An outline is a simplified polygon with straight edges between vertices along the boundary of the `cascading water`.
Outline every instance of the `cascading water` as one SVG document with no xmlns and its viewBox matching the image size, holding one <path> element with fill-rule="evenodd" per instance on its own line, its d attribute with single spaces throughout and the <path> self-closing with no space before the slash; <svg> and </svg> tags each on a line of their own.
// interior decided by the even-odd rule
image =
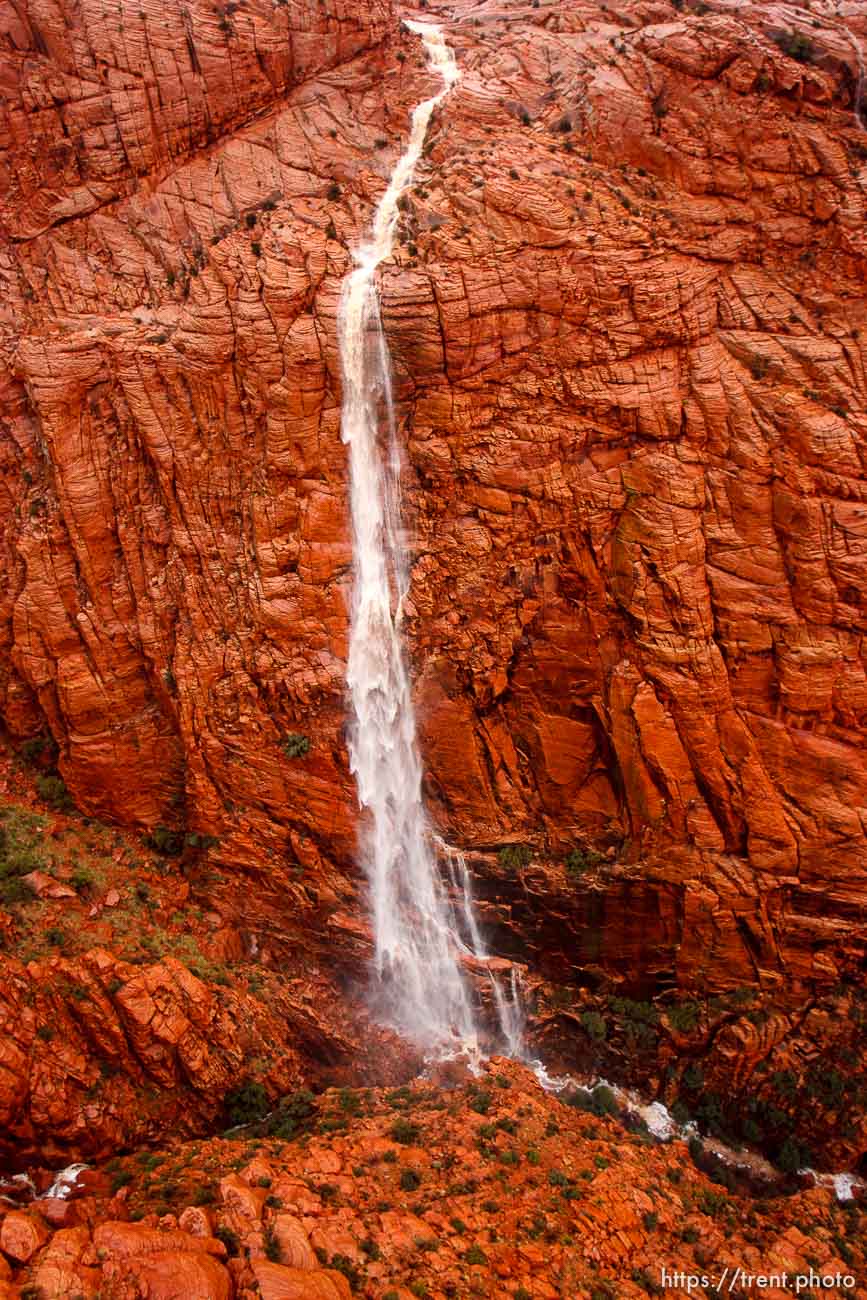
<svg viewBox="0 0 867 1300">
<path fill-rule="evenodd" d="M 474 909 L 471 880 L 465 857 L 460 851 L 453 848 L 437 837 L 437 843 L 448 866 L 451 881 L 453 896 L 457 901 L 456 914 L 458 942 L 462 950 L 474 958 L 477 963 L 488 964 L 492 959 L 482 939 Z M 531 1063 L 527 1055 L 525 1040 L 526 1017 L 518 968 L 512 964 L 509 979 L 509 992 L 505 991 L 493 971 L 487 969 L 493 1005 L 500 1034 L 499 1050 L 511 1057 Z"/>
<path fill-rule="evenodd" d="M 491 962 L 480 935 L 465 858 L 441 841 L 436 841 L 451 878 L 451 899 L 443 887 L 421 796 L 422 773 L 409 680 L 400 634 L 401 611 L 410 578 L 401 536 L 399 458 L 390 381 L 390 359 L 381 324 L 375 273 L 392 251 L 400 198 L 411 182 L 432 113 L 460 77 L 453 57 L 436 25 L 407 23 L 422 39 L 431 64 L 443 77 L 443 90 L 414 109 L 409 144 L 376 211 L 371 240 L 355 252 L 356 265 L 344 285 L 338 324 L 343 378 L 342 439 L 349 447 L 354 563 L 348 678 L 353 714 L 348 747 L 361 805 L 371 816 L 363 857 L 370 884 L 382 1009 L 395 1026 L 435 1055 L 482 1055 L 478 1022 L 461 958 L 480 964 Z M 499 1048 L 531 1065 L 544 1089 L 557 1093 L 579 1084 L 550 1076 L 541 1061 L 529 1060 L 525 1046 L 523 1000 L 515 967 L 508 994 L 489 968 L 492 1001 L 500 1031 Z M 616 1089 L 622 1100 L 641 1115 L 653 1133 L 665 1140 L 679 1130 L 663 1107 Z M 839 1199 L 852 1197 L 852 1176 L 837 1175 L 834 1181 Z M 856 95 L 856 112 L 860 121 L 863 74 Z"/>
<path fill-rule="evenodd" d="M 422 775 L 409 677 L 400 634 L 402 605 L 408 589 L 408 566 L 401 536 L 399 469 L 388 351 L 381 324 L 375 273 L 393 249 L 401 196 L 411 183 L 432 113 L 460 76 L 454 58 L 438 26 L 418 23 L 405 24 L 422 38 L 430 64 L 443 78 L 443 90 L 414 108 L 409 141 L 376 211 L 371 239 L 354 252 L 356 265 L 344 284 L 339 319 L 339 338 L 343 380 L 342 439 L 349 446 L 351 512 L 354 549 L 354 578 L 350 628 L 348 680 L 353 716 L 349 739 L 350 764 L 356 779 L 360 805 L 370 813 L 362 850 L 371 892 L 380 1010 L 399 1030 L 434 1054 L 479 1053 L 479 1034 L 470 988 L 461 966 L 461 943 L 453 910 L 439 877 L 421 794 Z"/>
</svg>

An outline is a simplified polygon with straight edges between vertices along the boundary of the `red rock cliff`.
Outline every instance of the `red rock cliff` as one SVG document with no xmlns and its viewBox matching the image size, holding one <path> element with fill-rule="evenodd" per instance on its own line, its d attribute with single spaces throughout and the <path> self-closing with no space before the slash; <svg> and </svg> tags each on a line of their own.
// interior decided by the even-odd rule
<svg viewBox="0 0 867 1300">
<path fill-rule="evenodd" d="M 860 4 L 546 4 L 442 6 L 464 78 L 437 113 L 395 261 L 382 274 L 383 310 L 401 400 L 407 507 L 415 542 L 410 628 L 432 811 L 444 835 L 482 851 L 519 839 L 556 864 L 576 842 L 609 854 L 589 893 L 532 873 L 512 897 L 491 864 L 486 919 L 521 952 L 553 913 L 559 930 L 537 957 L 660 985 L 712 990 L 760 981 L 801 1003 L 858 972 L 864 954 L 867 508 L 864 503 L 867 112 L 857 107 L 867 25 Z M 2 207 L 2 713 L 16 736 L 49 729 L 60 747 L 60 769 L 80 808 L 131 826 L 182 825 L 221 837 L 220 858 L 281 888 L 287 929 L 315 906 L 286 872 L 293 861 L 316 873 L 318 911 L 357 910 L 352 862 L 356 808 L 342 739 L 349 549 L 334 318 L 342 276 L 404 139 L 409 107 L 432 88 L 417 45 L 386 0 L 164 5 L 32 2 L 0 10 L 3 47 Z M 310 738 L 306 757 L 288 759 L 280 743 L 291 732 Z M 591 911 L 597 948 L 576 951 L 568 926 L 584 936 Z"/>
</svg>

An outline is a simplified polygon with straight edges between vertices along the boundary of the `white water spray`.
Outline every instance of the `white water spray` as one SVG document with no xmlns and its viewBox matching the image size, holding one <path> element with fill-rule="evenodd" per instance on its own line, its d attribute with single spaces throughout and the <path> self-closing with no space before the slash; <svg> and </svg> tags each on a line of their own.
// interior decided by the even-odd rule
<svg viewBox="0 0 867 1300">
<path fill-rule="evenodd" d="M 491 963 L 493 955 L 488 951 L 481 936 L 474 908 L 471 878 L 464 854 L 439 838 L 434 838 L 447 864 L 451 881 L 457 937 L 459 947 L 479 964 Z M 487 972 L 500 1038 L 497 1048 L 511 1058 L 535 1065 L 528 1057 L 525 1040 L 526 1016 L 520 976 L 517 966 L 512 964 L 509 974 L 509 988 L 507 993 L 494 971 L 489 968 Z"/>
<path fill-rule="evenodd" d="M 408 565 L 401 537 L 399 469 L 388 351 L 382 328 L 375 277 L 378 266 L 392 253 L 401 197 L 412 181 L 432 113 L 460 76 L 454 58 L 438 26 L 410 22 L 405 25 L 421 36 L 430 64 L 443 78 L 443 90 L 414 108 L 409 142 L 376 211 L 371 238 L 354 252 L 356 266 L 344 284 L 339 317 L 339 338 L 343 380 L 342 437 L 349 448 L 354 577 L 349 646 L 348 680 L 353 716 L 349 739 L 350 764 L 356 779 L 360 805 L 371 814 L 362 851 L 372 899 L 376 965 L 382 1013 L 402 1032 L 435 1054 L 479 1054 L 478 1029 L 470 991 L 460 960 L 462 945 L 454 913 L 439 876 L 422 800 L 422 777 L 410 683 L 400 635 L 402 605 L 408 589 Z"/>
</svg>

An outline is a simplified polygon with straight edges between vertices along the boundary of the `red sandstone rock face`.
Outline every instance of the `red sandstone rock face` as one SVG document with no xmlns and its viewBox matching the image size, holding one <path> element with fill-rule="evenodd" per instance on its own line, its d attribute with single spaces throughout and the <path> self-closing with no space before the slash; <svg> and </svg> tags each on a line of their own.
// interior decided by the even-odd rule
<svg viewBox="0 0 867 1300">
<path fill-rule="evenodd" d="M 816 1290 L 838 1299 L 854 1292 L 835 1275 L 860 1277 L 865 1266 L 864 1203 L 836 1204 L 830 1188 L 792 1183 L 788 1194 L 751 1198 L 747 1179 L 710 1177 L 694 1164 L 683 1141 L 662 1146 L 618 1120 L 585 1114 L 542 1091 L 530 1072 L 512 1062 L 495 1062 L 487 1075 L 443 1090 L 426 1079 L 390 1092 L 341 1090 L 322 1094 L 302 1136 L 283 1140 L 216 1139 L 201 1143 L 178 1143 L 161 1155 L 156 1177 L 147 1151 L 124 1156 L 112 1165 L 126 1195 L 109 1202 L 90 1194 L 73 1201 L 82 1223 L 50 1233 L 42 1227 L 38 1246 L 27 1262 L 0 1253 L 0 1283 L 14 1274 L 15 1291 L 60 1300 L 77 1295 L 127 1300 L 336 1300 L 461 1296 L 586 1300 L 608 1293 L 632 1300 L 658 1292 L 662 1268 L 699 1273 L 740 1267 L 751 1272 L 817 1273 Z M 0 1206 L 0 1250 L 5 1250 L 7 1226 L 23 1216 Z M 793 1291 L 767 1288 L 780 1300 Z"/>
<path fill-rule="evenodd" d="M 511 886 L 480 856 L 487 921 L 519 955 L 546 907 L 598 932 L 595 954 L 552 934 L 550 960 L 664 988 L 715 991 L 757 981 L 798 1007 L 861 969 L 863 942 L 866 678 L 864 670 L 865 198 L 867 135 L 855 112 L 857 72 L 867 29 L 859 4 L 764 5 L 715 0 L 702 15 L 648 0 L 625 11 L 541 2 L 538 9 L 456 4 L 443 9 L 464 78 L 437 113 L 394 261 L 382 274 L 383 314 L 395 361 L 415 566 L 408 617 L 432 813 L 449 840 L 481 849 L 523 839 L 556 863 L 576 840 L 612 852 L 585 892 L 547 870 Z M 405 136 L 408 108 L 432 87 L 417 46 L 387 3 L 247 4 L 173 11 L 90 0 L 82 7 L 4 12 L 2 405 L 4 571 L 0 608 L 3 714 L 17 736 L 48 726 L 60 746 L 60 769 L 81 808 L 128 825 L 180 824 L 221 837 L 218 859 L 259 879 L 265 892 L 233 891 L 242 923 L 247 906 L 360 965 L 367 947 L 352 864 L 357 811 L 342 738 L 349 552 L 335 326 L 340 281 Z M 289 760 L 279 744 L 288 731 L 309 736 L 309 756 Z M 812 43 L 806 62 L 783 52 L 793 31 Z"/>
<path fill-rule="evenodd" d="M 148 1141 L 165 1132 L 197 1133 L 227 1124 L 226 1097 L 253 1080 L 271 1101 L 292 1089 L 335 1082 L 380 1082 L 406 1076 L 417 1068 L 411 1048 L 371 1023 L 369 1009 L 303 946 L 270 931 L 268 895 L 259 887 L 259 920 L 255 932 L 240 932 L 215 896 L 216 876 L 197 852 L 174 859 L 172 867 L 141 842 L 74 814 L 37 812 L 33 805 L 33 775 L 0 744 L 0 934 L 0 1163 L 37 1166 L 37 1185 L 45 1193 L 53 1180 L 44 1167 L 107 1156 L 115 1150 Z M 9 892 L 8 864 L 18 851 L 40 867 L 20 877 L 21 898 Z M 42 1213 L 57 1226 L 69 1226 L 70 1201 L 41 1201 Z M 0 1195 L 21 1199 L 27 1188 L 0 1178 Z M 33 876 L 49 882 L 50 888 L 35 888 Z"/>
</svg>

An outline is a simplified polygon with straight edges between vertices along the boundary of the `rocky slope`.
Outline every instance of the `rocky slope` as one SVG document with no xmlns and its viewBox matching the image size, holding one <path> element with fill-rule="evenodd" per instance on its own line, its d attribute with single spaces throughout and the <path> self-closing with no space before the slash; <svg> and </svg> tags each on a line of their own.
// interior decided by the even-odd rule
<svg viewBox="0 0 867 1300">
<path fill-rule="evenodd" d="M 69 809 L 55 778 L 37 778 L 16 757 L 0 756 L 0 1169 L 53 1168 L 73 1160 L 101 1158 L 172 1132 L 197 1135 L 223 1126 L 234 1111 L 238 1089 L 255 1089 L 272 1098 L 302 1086 L 401 1080 L 419 1067 L 407 1047 L 370 1023 L 365 1007 L 295 945 L 291 954 L 268 934 L 268 897 L 260 895 L 262 921 L 255 932 L 240 930 L 218 897 L 227 880 L 208 861 L 209 845 L 150 838 L 138 841 Z"/>
<path fill-rule="evenodd" d="M 466 1295 L 515 1300 L 626 1300 L 656 1294 L 711 1294 L 725 1268 L 735 1283 L 725 1294 L 788 1297 L 801 1277 L 801 1294 L 853 1297 L 865 1267 L 864 1207 L 852 1202 L 838 1205 L 831 1192 L 814 1186 L 780 1197 L 774 1188 L 754 1197 L 719 1165 L 702 1173 L 682 1142 L 660 1147 L 645 1131 L 612 1118 L 605 1090 L 595 1093 L 589 1114 L 544 1094 L 532 1076 L 512 1062 L 494 1062 L 486 1076 L 437 1086 L 425 1081 L 387 1092 L 340 1089 L 318 1099 L 297 1092 L 265 1122 L 236 1137 L 139 1152 L 81 1176 L 72 1199 L 47 1198 L 19 1208 L 8 1207 L 0 1225 L 0 1296 L 65 1300 L 73 1294 L 107 1300 L 241 1300 L 348 1300 L 354 1295 L 386 1300 L 443 1300 Z M 733 1274 L 775 1275 L 776 1284 L 760 1289 Z M 691 1275 L 696 1280 L 663 1286 L 663 1272 Z"/>
<path fill-rule="evenodd" d="M 795 1076 L 795 1093 L 842 1053 L 845 1073 L 807 1125 L 829 1160 L 854 1160 L 866 1149 L 863 1086 L 850 1062 L 863 1034 L 865 852 L 864 673 L 865 194 L 867 138 L 858 101 L 867 25 L 859 3 L 456 3 L 426 9 L 446 23 L 464 78 L 437 113 L 417 187 L 403 214 L 401 253 L 382 276 L 383 315 L 396 363 L 408 513 L 416 542 L 408 630 L 418 683 L 430 807 L 444 837 L 469 849 L 492 945 L 588 1003 L 586 1013 L 542 1002 L 547 1036 L 573 1058 L 600 1045 L 580 1015 L 603 1015 L 616 1047 L 626 1021 L 610 999 L 641 1006 L 694 1005 L 651 1052 L 656 1086 L 673 1054 L 706 1060 L 721 1096 L 755 1088 L 756 1070 Z M 52 736 L 62 777 L 81 810 L 126 827 L 211 837 L 209 902 L 229 926 L 357 972 L 368 948 L 353 858 L 356 812 L 342 735 L 349 551 L 335 328 L 340 279 L 405 138 L 408 109 L 434 85 L 392 4 L 253 0 L 169 9 L 148 0 L 42 5 L 3 9 L 0 321 L 3 545 L 0 678 L 5 722 L 15 737 Z M 758 1000 L 750 1015 L 729 1000 L 747 987 Z M 162 986 L 186 978 L 156 962 Z"/>
</svg>

